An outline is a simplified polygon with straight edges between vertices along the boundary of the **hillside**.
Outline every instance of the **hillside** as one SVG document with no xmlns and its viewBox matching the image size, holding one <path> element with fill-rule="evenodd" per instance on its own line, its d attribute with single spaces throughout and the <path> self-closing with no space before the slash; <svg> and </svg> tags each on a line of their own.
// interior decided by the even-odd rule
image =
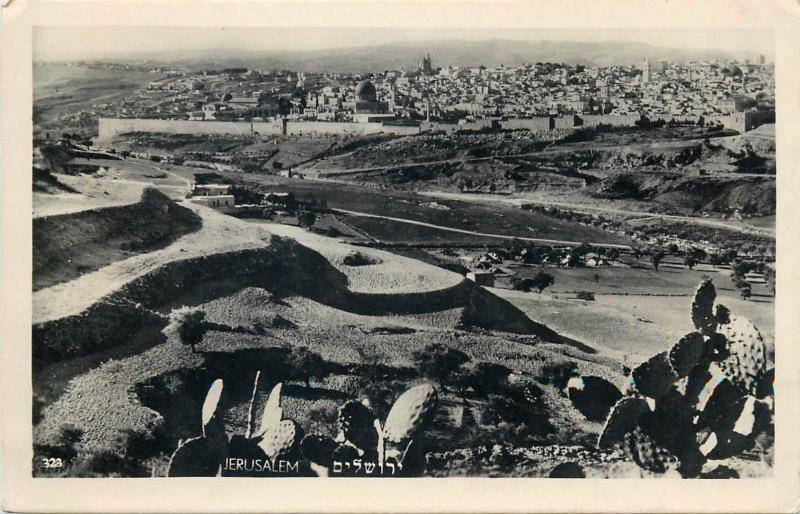
<svg viewBox="0 0 800 514">
<path fill-rule="evenodd" d="M 178 205 L 156 189 L 145 189 L 139 202 L 131 205 L 90 210 L 65 215 L 41 217 L 33 219 L 33 285 L 35 290 L 71 280 L 81 275 L 101 268 L 115 261 L 166 246 L 187 233 L 198 230 L 202 223 L 200 217 L 185 207 Z"/>
<path fill-rule="evenodd" d="M 223 49 L 207 50 L 172 51 L 168 57 L 152 54 L 136 54 L 136 58 L 157 62 L 166 60 L 190 68 L 243 66 L 258 69 L 285 69 L 310 72 L 375 72 L 390 69 L 415 69 L 419 58 L 430 51 L 435 66 L 514 66 L 526 63 L 547 62 L 559 62 L 592 66 L 605 66 L 639 64 L 646 56 L 653 62 L 660 60 L 679 62 L 733 57 L 733 53 L 716 50 L 669 48 L 634 42 L 599 41 L 591 42 L 546 40 L 539 41 L 503 39 L 475 41 L 453 39 L 406 42 L 321 50 L 295 51 L 263 51 Z"/>
</svg>

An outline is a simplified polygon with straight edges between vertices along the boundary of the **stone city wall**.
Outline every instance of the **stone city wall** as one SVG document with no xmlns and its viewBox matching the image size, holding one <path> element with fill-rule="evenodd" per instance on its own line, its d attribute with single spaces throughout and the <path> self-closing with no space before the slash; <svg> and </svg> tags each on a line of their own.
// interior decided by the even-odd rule
<svg viewBox="0 0 800 514">
<path fill-rule="evenodd" d="M 283 124 L 282 120 L 263 122 L 253 122 L 239 121 L 235 122 L 219 121 L 195 121 L 128 118 L 99 118 L 98 123 L 98 131 L 99 139 L 106 140 L 123 133 L 140 132 L 176 134 L 216 134 L 249 135 L 255 132 L 261 135 L 279 135 L 283 133 Z"/>
<path fill-rule="evenodd" d="M 552 118 L 548 116 L 542 116 L 544 117 L 526 118 L 528 119 L 518 118 L 510 119 L 502 121 L 500 123 L 503 129 L 510 130 L 518 130 L 520 129 L 534 131 L 551 130 L 554 126 Z"/>
<path fill-rule="evenodd" d="M 577 115 L 576 124 L 585 127 L 595 127 L 599 125 L 608 125 L 614 127 L 633 127 L 641 118 L 640 114 L 620 115 L 606 114 L 608 115 Z"/>
<path fill-rule="evenodd" d="M 295 121 L 291 120 L 286 122 L 286 130 L 285 134 L 290 135 L 362 135 L 375 134 L 384 132 L 384 128 L 381 122 L 354 123 L 350 122 L 332 122 L 310 121 Z"/>
<path fill-rule="evenodd" d="M 567 115 L 558 117 L 546 116 L 527 119 L 510 119 L 496 123 L 489 119 L 459 124 L 435 122 L 422 122 L 419 126 L 387 124 L 380 122 L 355 123 L 347 122 L 303 121 L 278 119 L 261 122 L 235 121 L 203 121 L 124 118 L 99 118 L 98 123 L 99 140 L 107 140 L 124 133 L 139 132 L 178 134 L 224 134 L 248 136 L 253 135 L 269 136 L 276 135 L 364 135 L 384 133 L 400 135 L 412 135 L 424 132 L 442 132 L 451 134 L 462 131 L 476 131 L 496 127 L 509 130 L 525 129 L 534 132 L 549 131 L 556 133 L 578 127 L 593 127 L 603 124 L 617 127 L 626 126 L 632 127 L 642 118 L 639 114 L 623 115 Z M 719 123 L 726 127 L 743 133 L 765 123 L 774 123 L 775 113 L 749 111 L 722 115 L 710 115 L 704 117 L 706 124 Z M 668 116 L 663 120 L 696 123 L 700 116 Z"/>
</svg>

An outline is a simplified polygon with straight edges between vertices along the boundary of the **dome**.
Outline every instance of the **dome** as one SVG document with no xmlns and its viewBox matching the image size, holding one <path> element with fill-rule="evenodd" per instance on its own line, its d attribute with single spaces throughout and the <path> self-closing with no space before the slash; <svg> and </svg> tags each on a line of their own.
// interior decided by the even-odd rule
<svg viewBox="0 0 800 514">
<path fill-rule="evenodd" d="M 363 80 L 357 84 L 355 90 L 355 94 L 356 100 L 364 101 L 373 102 L 377 101 L 377 95 L 376 90 L 373 84 L 368 80 Z"/>
</svg>

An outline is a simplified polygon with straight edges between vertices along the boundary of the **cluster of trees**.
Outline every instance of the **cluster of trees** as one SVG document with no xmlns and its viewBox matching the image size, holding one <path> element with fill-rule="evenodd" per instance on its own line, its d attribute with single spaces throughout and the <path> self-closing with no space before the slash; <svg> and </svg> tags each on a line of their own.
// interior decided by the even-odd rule
<svg viewBox="0 0 800 514">
<path fill-rule="evenodd" d="M 524 278 L 514 277 L 512 280 L 512 285 L 515 290 L 526 292 L 529 292 L 535 289 L 541 294 L 543 290 L 555 283 L 554 277 L 544 271 L 540 270 L 531 278 Z"/>
<path fill-rule="evenodd" d="M 167 326 L 161 331 L 170 340 L 175 340 L 190 347 L 193 353 L 197 353 L 197 347 L 202 341 L 207 331 L 212 328 L 222 328 L 218 325 L 206 320 L 206 314 L 203 310 L 193 307 L 185 306 L 174 310 L 170 313 Z M 293 346 L 284 363 L 289 376 L 303 381 L 306 387 L 310 387 L 312 378 L 324 378 L 329 372 L 328 367 L 322 357 L 305 346 Z M 263 329 L 258 331 L 263 333 Z"/>
</svg>

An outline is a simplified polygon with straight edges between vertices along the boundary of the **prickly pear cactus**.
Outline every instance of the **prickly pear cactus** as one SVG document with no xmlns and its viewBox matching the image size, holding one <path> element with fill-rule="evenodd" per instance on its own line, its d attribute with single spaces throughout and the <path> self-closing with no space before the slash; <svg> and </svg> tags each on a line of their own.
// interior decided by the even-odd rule
<svg viewBox="0 0 800 514">
<path fill-rule="evenodd" d="M 767 358 L 766 353 L 766 347 L 762 336 L 758 330 L 749 320 L 731 315 L 730 322 L 719 327 L 719 333 L 727 338 L 729 355 L 720 364 L 721 369 L 730 380 L 744 391 L 750 394 L 756 394 L 759 382 L 766 373 Z"/>
<path fill-rule="evenodd" d="M 640 428 L 638 427 L 632 431 L 625 434 L 623 447 L 627 456 L 636 463 L 643 469 L 653 473 L 664 473 L 670 470 L 677 470 L 680 464 L 677 458 L 666 449 L 658 444 Z"/>
<path fill-rule="evenodd" d="M 716 297 L 716 292 L 711 279 L 706 279 L 697 287 L 691 307 L 691 316 L 693 324 L 698 331 L 705 335 L 713 333 L 716 329 L 717 321 L 713 311 L 714 302 Z"/>
<path fill-rule="evenodd" d="M 679 378 L 677 373 L 673 369 L 666 351 L 652 357 L 635 368 L 632 373 L 633 380 L 636 391 L 651 398 L 657 399 L 667 392 Z"/>
<path fill-rule="evenodd" d="M 703 336 L 697 332 L 693 332 L 686 335 L 677 342 L 672 348 L 669 353 L 669 362 L 672 368 L 680 378 L 687 376 L 700 360 L 704 353 L 705 347 L 705 342 Z"/>
<path fill-rule="evenodd" d="M 760 333 L 748 320 L 732 315 L 726 307 L 714 304 L 716 293 L 710 280 L 706 280 L 698 287 L 692 303 L 691 319 L 698 332 L 688 333 L 668 351 L 655 355 L 632 371 L 627 396 L 619 400 L 608 416 L 597 446 L 607 448 L 621 442 L 628 456 L 642 468 L 650 472 L 661 473 L 674 469 L 683 477 L 701 476 L 707 461 L 730 457 L 752 447 L 761 435 L 773 433 L 773 384 L 774 370 L 767 370 L 766 346 Z"/>
<path fill-rule="evenodd" d="M 372 411 L 361 402 L 353 401 L 349 401 L 340 407 L 337 420 L 338 425 L 341 435 L 355 446 L 363 451 L 377 451 L 378 434 L 375 429 L 375 417 Z"/>
<path fill-rule="evenodd" d="M 643 398 L 635 396 L 627 396 L 620 399 L 612 408 L 607 418 L 597 444 L 599 448 L 610 448 L 622 440 L 625 434 L 635 428 L 641 415 L 650 410 L 648 404 Z"/>
<path fill-rule="evenodd" d="M 437 400 L 436 390 L 430 384 L 422 384 L 411 388 L 404 393 L 396 400 L 387 417 L 384 427 L 384 437 L 387 442 L 394 443 L 400 443 L 409 439 L 430 420 Z"/>
<path fill-rule="evenodd" d="M 185 441 L 175 450 L 170 459 L 167 471 L 167 477 L 185 477 L 216 476 L 220 471 L 223 459 L 209 443 L 209 440 L 203 437 L 196 437 Z"/>
<path fill-rule="evenodd" d="M 280 422 L 277 426 L 270 429 L 264 434 L 259 446 L 270 458 L 274 459 L 278 454 L 287 452 L 294 448 L 298 443 L 301 437 L 301 430 L 297 423 L 292 420 L 287 419 Z"/>
<path fill-rule="evenodd" d="M 337 443 L 331 438 L 326 436 L 315 434 L 307 434 L 301 442 L 300 446 L 303 457 L 316 464 L 329 468 L 332 466 L 334 452 L 337 447 Z"/>
</svg>

